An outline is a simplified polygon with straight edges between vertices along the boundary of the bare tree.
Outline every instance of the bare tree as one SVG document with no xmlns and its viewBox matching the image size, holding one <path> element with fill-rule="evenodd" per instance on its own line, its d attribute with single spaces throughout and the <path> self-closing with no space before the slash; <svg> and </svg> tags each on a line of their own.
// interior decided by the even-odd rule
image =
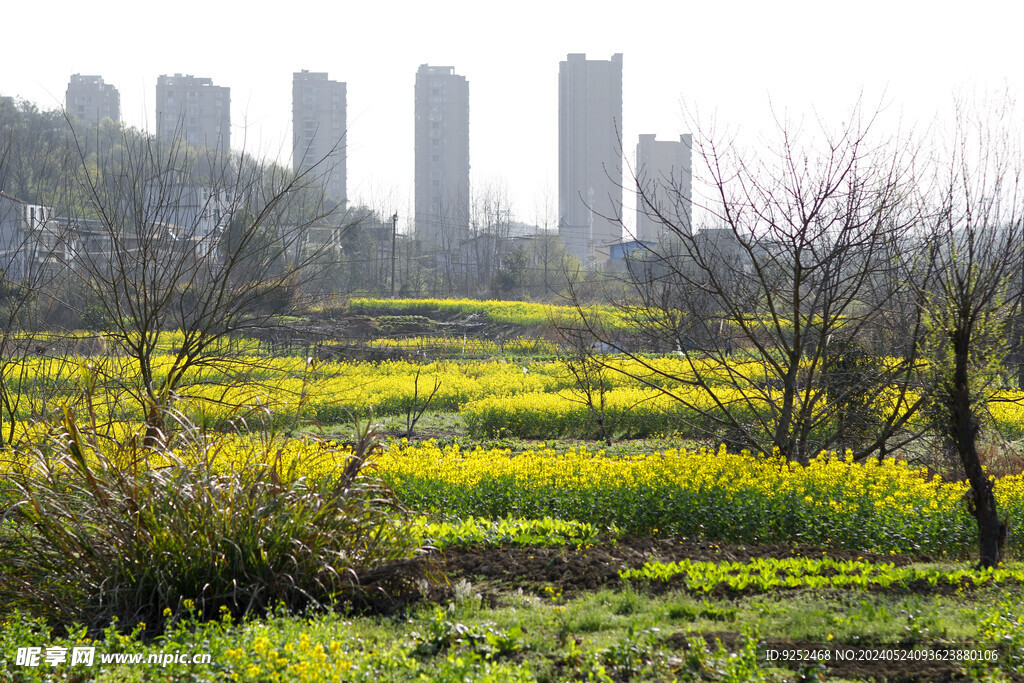
<svg viewBox="0 0 1024 683">
<path fill-rule="evenodd" d="M 470 296 L 479 295 L 487 291 L 497 275 L 505 256 L 512 251 L 511 237 L 514 218 L 506 184 L 500 180 L 491 182 L 475 191 L 471 203 L 470 239 L 465 246 L 464 273 L 465 281 L 463 293 Z"/>
<path fill-rule="evenodd" d="M 535 205 L 535 222 L 540 230 L 529 247 L 530 257 L 534 276 L 531 280 L 531 292 L 534 297 L 547 301 L 554 295 L 562 295 L 567 289 L 567 284 L 578 276 L 579 264 L 568 255 L 562 242 L 553 226 L 557 224 L 557 202 L 549 186 L 542 192 Z"/>
<path fill-rule="evenodd" d="M 695 167 L 702 170 L 705 191 L 693 199 L 694 212 L 707 216 L 698 232 L 670 207 L 678 206 L 683 187 L 641 182 L 636 202 L 663 229 L 659 244 L 637 250 L 627 261 L 627 296 L 618 302 L 621 313 L 638 332 L 638 351 L 673 351 L 684 361 L 683 372 L 674 372 L 640 352 L 628 353 L 642 369 L 633 376 L 685 405 L 697 418 L 693 427 L 704 436 L 803 463 L 825 450 L 851 448 L 856 459 L 888 452 L 918 435 L 908 423 L 925 399 L 911 390 L 918 359 L 913 342 L 904 357 L 883 360 L 868 341 L 884 321 L 881 313 L 888 301 L 902 294 L 907 286 L 891 276 L 890 257 L 918 220 L 910 197 L 912 148 L 895 139 L 881 140 L 873 134 L 874 116 L 861 117 L 859 106 L 836 132 L 823 127 L 811 137 L 780 121 L 776 146 L 757 155 L 745 155 L 736 144 L 694 124 Z M 910 339 L 921 336 L 921 321 L 910 319 Z M 864 359 L 853 373 L 850 361 L 859 353 Z M 892 290 L 880 297 L 883 281 Z"/>
<path fill-rule="evenodd" d="M 129 390 L 146 415 L 146 442 L 155 444 L 167 430 L 166 415 L 188 375 L 206 367 L 230 371 L 230 350 L 224 342 L 230 336 L 269 325 L 289 308 L 291 295 L 309 278 L 324 251 L 334 247 L 332 238 L 317 237 L 314 228 L 328 221 L 316 168 L 297 175 L 243 153 L 231 159 L 218 158 L 176 142 L 168 144 L 125 130 L 118 144 L 93 150 L 87 139 L 75 139 L 80 159 L 96 158 L 95 164 L 80 163 L 73 185 L 86 196 L 83 212 L 71 220 L 80 236 L 75 266 L 82 283 L 107 322 L 109 342 L 136 363 L 141 382 Z M 182 333 L 169 361 L 157 362 L 159 336 L 173 329 Z"/>
<path fill-rule="evenodd" d="M 1019 144 L 1007 134 L 1009 107 L 1005 103 L 979 118 L 958 106 L 955 131 L 942 139 L 953 141 L 936 165 L 939 171 L 932 186 L 920 188 L 930 217 L 921 239 L 915 282 L 928 333 L 922 344 L 929 361 L 930 390 L 936 426 L 957 455 L 971 488 L 966 500 L 979 528 L 979 566 L 991 567 L 999 563 L 1007 531 L 1007 521 L 998 516 L 992 482 L 984 468 L 978 445 L 988 404 L 996 397 L 1011 349 L 1011 327 L 1020 312 L 1021 292 L 1018 279 L 1024 264 L 1021 201 L 1022 159 Z"/>
<path fill-rule="evenodd" d="M 31 357 L 46 354 L 53 335 L 40 335 L 40 306 L 66 266 L 66 241 L 62 226 L 52 217 L 52 207 L 27 202 L 6 193 L 4 187 L 12 157 L 18 157 L 22 151 L 17 143 L 20 131 L 12 128 L 0 131 L 0 449 L 8 446 L 15 440 L 18 421 L 28 413 L 44 414 L 50 394 L 47 386 L 61 376 L 62 359 L 36 366 L 29 363 Z M 59 166 L 59 159 L 48 159 L 43 162 L 44 167 Z M 26 169 L 22 158 L 19 171 L 29 176 L 39 174 Z M 37 371 L 33 392 L 25 391 Z M 0 99 L 0 114 L 5 104 Z"/>
<path fill-rule="evenodd" d="M 573 383 L 567 398 L 586 407 L 597 429 L 597 436 L 608 446 L 612 445 L 616 426 L 610 419 L 608 407 L 609 394 L 612 389 L 611 371 L 602 360 L 588 335 L 574 335 L 568 334 L 564 340 L 566 349 L 561 355 L 560 359 Z"/>
</svg>

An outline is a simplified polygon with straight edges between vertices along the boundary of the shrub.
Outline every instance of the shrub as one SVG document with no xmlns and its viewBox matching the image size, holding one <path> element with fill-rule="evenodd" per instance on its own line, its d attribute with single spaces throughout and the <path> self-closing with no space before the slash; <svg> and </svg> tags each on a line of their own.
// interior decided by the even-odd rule
<svg viewBox="0 0 1024 683">
<path fill-rule="evenodd" d="M 249 453 L 239 453 L 239 442 L 188 431 L 169 450 L 142 449 L 133 438 L 107 452 L 85 438 L 69 414 L 48 441 L 20 458 L 25 465 L 9 476 L 17 499 L 0 534 L 0 610 L 21 609 L 57 624 L 83 624 L 97 630 L 116 618 L 122 626 L 159 625 L 163 618 L 193 609 L 208 618 L 225 607 L 235 614 L 262 613 L 281 604 L 293 609 L 325 606 L 338 600 L 373 607 L 414 596 L 426 567 L 410 524 L 384 485 L 362 472 L 374 446 L 377 432 L 366 426 L 351 450 L 312 449 L 323 459 L 336 458 L 330 474 L 314 478 L 298 476 L 305 471 L 324 471 L 323 462 L 312 468 L 308 457 L 283 460 L 281 444 L 255 442 Z"/>
</svg>

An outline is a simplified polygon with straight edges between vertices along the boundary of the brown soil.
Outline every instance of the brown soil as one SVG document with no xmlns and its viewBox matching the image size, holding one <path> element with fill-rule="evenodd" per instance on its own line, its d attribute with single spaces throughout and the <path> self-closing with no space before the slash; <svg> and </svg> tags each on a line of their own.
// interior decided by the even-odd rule
<svg viewBox="0 0 1024 683">
<path fill-rule="evenodd" d="M 748 546 L 683 539 L 627 538 L 614 543 L 603 543 L 589 547 L 564 546 L 552 547 L 482 547 L 448 548 L 443 551 L 445 569 L 449 575 L 467 577 L 490 583 L 539 591 L 547 585 L 568 594 L 621 584 L 618 573 L 622 569 L 640 568 L 647 561 L 678 561 L 684 559 L 707 561 L 745 561 L 755 558 L 817 557 L 827 555 L 833 559 L 850 560 L 860 558 L 876 562 L 892 562 L 898 565 L 931 561 L 929 556 L 887 555 L 803 545 L 768 545 Z"/>
</svg>

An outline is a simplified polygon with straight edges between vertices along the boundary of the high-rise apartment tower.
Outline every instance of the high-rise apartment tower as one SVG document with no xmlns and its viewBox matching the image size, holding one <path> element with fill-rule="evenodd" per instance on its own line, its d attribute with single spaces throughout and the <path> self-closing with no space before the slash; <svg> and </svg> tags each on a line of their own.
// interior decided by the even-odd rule
<svg viewBox="0 0 1024 683">
<path fill-rule="evenodd" d="M 639 241 L 656 242 L 673 234 L 692 234 L 692 134 L 681 134 L 679 141 L 657 141 L 655 134 L 641 134 L 637 145 L 635 170 L 637 178 L 638 193 L 635 236 Z"/>
<path fill-rule="evenodd" d="M 66 94 L 65 110 L 88 126 L 97 126 L 104 118 L 109 118 L 115 122 L 120 120 L 120 99 L 118 91 L 113 85 L 104 83 L 102 76 L 73 74 L 70 79 Z"/>
<path fill-rule="evenodd" d="M 579 259 L 584 267 L 592 267 L 608 259 L 608 245 L 621 240 L 621 225 L 614 217 L 622 213 L 622 54 L 616 53 L 608 60 L 587 60 L 585 54 L 569 54 L 567 60 L 560 62 L 559 79 L 559 233 L 568 251 Z"/>
<path fill-rule="evenodd" d="M 327 196 L 338 202 L 344 202 L 347 198 L 346 122 L 347 110 L 347 83 L 328 80 L 328 73 L 317 73 L 304 70 L 293 74 L 292 103 L 293 142 L 292 158 L 295 174 L 307 172 L 313 177 L 321 179 Z"/>
<path fill-rule="evenodd" d="M 454 67 L 421 65 L 417 73 L 415 87 L 415 221 L 417 238 L 428 248 L 438 248 L 449 251 L 457 248 L 460 240 L 469 236 L 469 87 L 466 78 L 454 73 Z"/>
<path fill-rule="evenodd" d="M 156 90 L 156 130 L 158 139 L 165 141 L 180 139 L 197 148 L 209 148 L 226 155 L 230 149 L 230 88 L 214 85 L 210 78 L 199 78 L 189 75 L 176 74 L 172 76 L 162 75 L 158 78 Z"/>
</svg>

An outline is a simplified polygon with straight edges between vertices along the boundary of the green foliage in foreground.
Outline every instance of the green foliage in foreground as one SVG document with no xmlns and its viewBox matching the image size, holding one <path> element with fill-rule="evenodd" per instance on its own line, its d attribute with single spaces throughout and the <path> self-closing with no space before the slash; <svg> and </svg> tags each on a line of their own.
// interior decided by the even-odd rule
<svg viewBox="0 0 1024 683">
<path fill-rule="evenodd" d="M 709 647 L 697 638 L 685 662 L 662 645 L 658 628 L 637 629 L 614 623 L 600 637 L 573 638 L 562 607 L 550 605 L 532 607 L 528 599 L 522 606 L 530 623 L 524 628 L 499 615 L 500 625 L 476 610 L 423 609 L 409 620 L 393 622 L 366 619 L 344 620 L 331 613 L 306 619 L 283 616 L 235 624 L 228 615 L 214 622 L 179 621 L 154 643 L 144 642 L 138 629 L 127 635 L 108 628 L 102 640 L 90 641 L 79 631 L 58 639 L 42 624 L 14 614 L 0 631 L 0 651 L 7 657 L 0 681 L 52 681 L 54 676 L 71 672 L 79 680 L 191 680 L 312 682 L 325 681 L 486 681 L 490 682 L 552 680 L 671 680 L 681 671 L 696 675 L 725 672 L 734 680 L 762 680 L 757 660 L 756 639 L 744 640 L 740 649 Z M 96 647 L 95 665 L 17 666 L 14 652 L 25 645 L 40 647 Z M 100 662 L 115 653 L 139 657 L 139 664 Z M 191 656 L 209 653 L 209 663 L 192 664 Z M 148 660 L 168 655 L 169 663 Z M 174 655 L 189 658 L 186 664 L 173 659 Z"/>
<path fill-rule="evenodd" d="M 17 613 L 0 616 L 0 681 L 96 680 L 103 681 L 410 681 L 667 681 L 678 680 L 771 681 L 797 680 L 800 675 L 825 673 L 813 664 L 770 663 L 765 656 L 765 637 L 923 649 L 943 648 L 994 651 L 999 659 L 962 664 L 963 679 L 1004 681 L 1011 672 L 1024 673 L 1024 634 L 1019 589 L 1007 592 L 982 587 L 974 601 L 938 595 L 877 594 L 858 591 L 786 592 L 726 599 L 667 592 L 657 596 L 631 591 L 601 591 L 571 599 L 550 590 L 545 598 L 505 593 L 498 607 L 485 607 L 471 584 L 460 581 L 455 600 L 444 607 L 426 605 L 399 618 L 357 617 L 326 613 L 291 616 L 281 612 L 262 619 L 236 621 L 225 611 L 218 620 L 202 622 L 187 614 L 173 621 L 158 639 L 146 640 L 140 627 L 128 634 L 109 627 L 99 640 L 90 640 L 80 628 L 66 635 L 55 634 L 41 622 Z M 96 647 L 96 665 L 17 666 L 17 649 L 25 647 Z M 99 663 L 112 654 L 140 656 L 140 664 Z M 209 663 L 181 662 L 196 655 L 209 655 Z M 148 663 L 151 656 L 171 658 Z"/>
</svg>

